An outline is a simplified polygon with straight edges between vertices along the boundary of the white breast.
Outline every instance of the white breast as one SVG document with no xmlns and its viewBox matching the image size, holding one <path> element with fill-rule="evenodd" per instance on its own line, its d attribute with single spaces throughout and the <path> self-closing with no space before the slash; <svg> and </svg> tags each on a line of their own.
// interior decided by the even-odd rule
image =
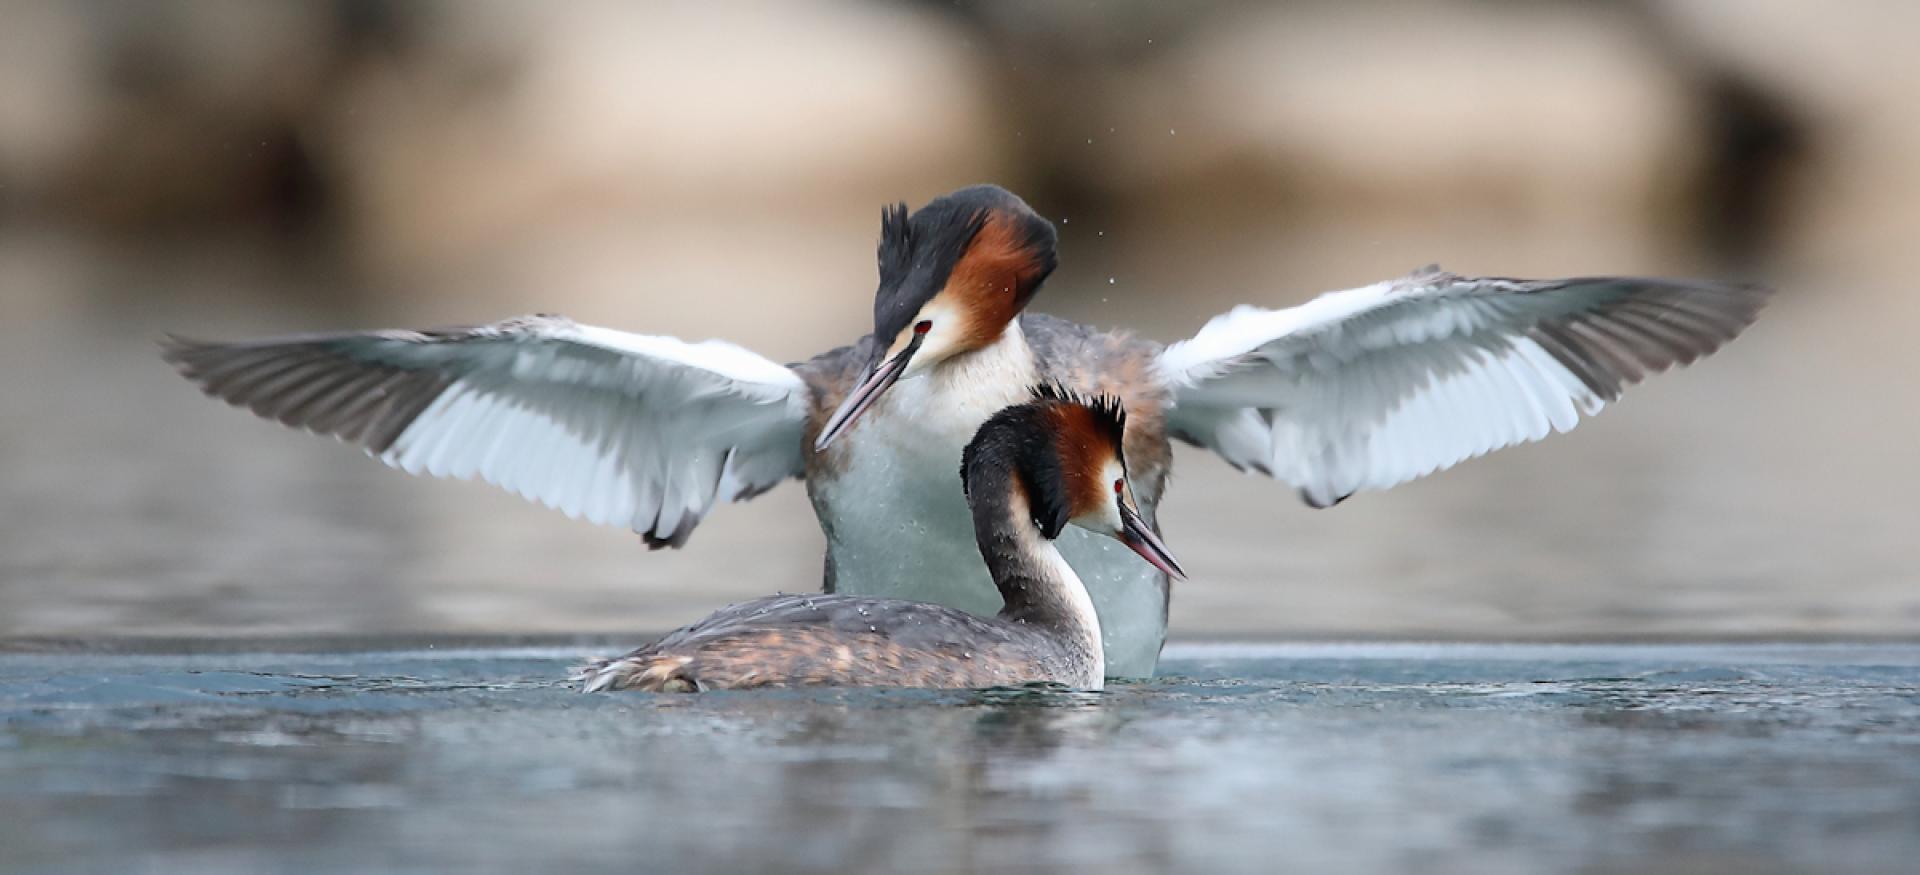
<svg viewBox="0 0 1920 875">
<path fill-rule="evenodd" d="M 978 552 L 959 474 L 962 449 L 988 417 L 1002 408 L 1025 401 L 1036 376 L 1030 351 L 1015 327 L 995 346 L 922 377 L 900 381 L 841 438 L 847 460 L 838 476 L 809 483 L 815 506 L 829 534 L 828 551 L 837 592 L 934 602 L 981 615 L 993 615 L 1002 604 Z M 1151 676 L 1165 634 L 1165 596 L 1154 569 L 1118 542 L 1069 526 L 1055 544 L 1086 586 L 1102 623 L 1107 673 L 1117 676 Z"/>
</svg>

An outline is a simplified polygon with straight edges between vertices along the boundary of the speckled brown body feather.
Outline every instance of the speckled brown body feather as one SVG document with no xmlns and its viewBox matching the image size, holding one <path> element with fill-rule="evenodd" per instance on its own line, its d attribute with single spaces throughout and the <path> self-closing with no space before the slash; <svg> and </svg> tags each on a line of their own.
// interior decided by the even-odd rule
<svg viewBox="0 0 1920 875">
<path fill-rule="evenodd" d="M 962 612 L 926 603 L 827 594 L 774 596 L 731 606 L 698 623 L 617 659 L 600 661 L 584 668 L 581 676 L 609 678 L 599 689 L 671 692 L 778 687 L 837 686 L 899 686 L 937 688 L 975 688 L 1043 681 L 1058 677 L 1069 656 L 1037 628 L 991 621 Z"/>
</svg>

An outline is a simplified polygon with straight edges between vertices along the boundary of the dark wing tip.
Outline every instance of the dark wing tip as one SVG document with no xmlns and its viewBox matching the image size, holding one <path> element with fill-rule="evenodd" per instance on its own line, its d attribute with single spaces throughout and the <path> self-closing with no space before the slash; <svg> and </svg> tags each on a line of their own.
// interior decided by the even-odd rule
<svg viewBox="0 0 1920 875">
<path fill-rule="evenodd" d="M 216 376 L 233 360 L 231 344 L 195 339 L 167 332 L 157 339 L 161 360 L 172 366 L 176 372 L 210 396 L 220 397 L 214 390 L 212 377 Z"/>
<path fill-rule="evenodd" d="M 1674 367 L 1685 366 L 1719 350 L 1755 322 L 1774 290 L 1760 283 L 1629 277 L 1589 277 L 1555 281 L 1501 281 L 1530 287 L 1521 291 L 1549 291 L 1584 286 L 1614 289 L 1610 296 L 1581 311 L 1543 318 L 1524 332 L 1578 379 L 1601 401 L 1614 402 L 1626 387 Z"/>
<path fill-rule="evenodd" d="M 1313 509 L 1322 510 L 1336 506 L 1351 497 L 1354 493 L 1350 492 L 1342 494 L 1328 501 L 1319 501 L 1308 489 L 1300 489 L 1299 494 L 1303 502 Z"/>
<path fill-rule="evenodd" d="M 387 451 L 407 427 L 456 379 L 456 375 L 432 368 L 413 369 L 351 358 L 338 348 L 339 335 L 307 335 L 236 343 L 202 342 L 167 333 L 159 339 L 162 358 L 206 396 L 287 426 L 348 441 L 377 454 Z"/>
<path fill-rule="evenodd" d="M 160 350 L 162 359 L 177 366 L 187 364 L 195 355 L 219 348 L 220 344 L 196 339 L 168 332 L 161 334 L 155 341 Z"/>
<path fill-rule="evenodd" d="M 1737 282 L 1725 284 L 1722 287 L 1725 291 L 1743 300 L 1746 308 L 1743 313 L 1749 325 L 1777 293 L 1777 288 L 1758 282 Z"/>
<path fill-rule="evenodd" d="M 679 549 L 686 544 L 700 520 L 694 514 L 686 514 L 672 532 L 662 535 L 657 528 L 640 533 L 649 550 L 655 551 L 663 549 Z"/>
</svg>

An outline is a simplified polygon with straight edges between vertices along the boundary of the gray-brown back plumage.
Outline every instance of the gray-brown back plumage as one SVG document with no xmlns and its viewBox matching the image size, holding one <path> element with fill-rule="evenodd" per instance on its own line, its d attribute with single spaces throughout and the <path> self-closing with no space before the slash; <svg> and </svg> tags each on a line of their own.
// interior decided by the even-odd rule
<svg viewBox="0 0 1920 875">
<path fill-rule="evenodd" d="M 624 656 L 591 664 L 578 673 L 588 691 L 634 689 L 666 692 L 773 687 L 840 686 L 899 686 L 941 688 L 973 688 L 1056 679 L 1072 657 L 1058 641 L 1034 627 L 994 621 L 933 604 L 832 594 L 774 596 L 734 605 Z"/>
</svg>

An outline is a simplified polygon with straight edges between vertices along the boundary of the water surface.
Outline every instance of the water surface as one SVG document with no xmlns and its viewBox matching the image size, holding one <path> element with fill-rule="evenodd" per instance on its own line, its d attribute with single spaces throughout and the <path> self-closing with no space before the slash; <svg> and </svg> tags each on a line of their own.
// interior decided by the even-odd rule
<svg viewBox="0 0 1920 875">
<path fill-rule="evenodd" d="M 856 691 L 580 696 L 558 680 L 588 650 L 479 647 L 304 653 L 16 653 L 0 656 L 0 845 L 12 870 L 59 872 L 604 871 L 712 872 L 979 871 L 1892 872 L 1920 856 L 1920 648 L 1912 646 L 1373 645 L 1183 646 L 1171 652 L 1163 678 L 1091 694 L 1041 690 L 966 692 Z"/>
</svg>

